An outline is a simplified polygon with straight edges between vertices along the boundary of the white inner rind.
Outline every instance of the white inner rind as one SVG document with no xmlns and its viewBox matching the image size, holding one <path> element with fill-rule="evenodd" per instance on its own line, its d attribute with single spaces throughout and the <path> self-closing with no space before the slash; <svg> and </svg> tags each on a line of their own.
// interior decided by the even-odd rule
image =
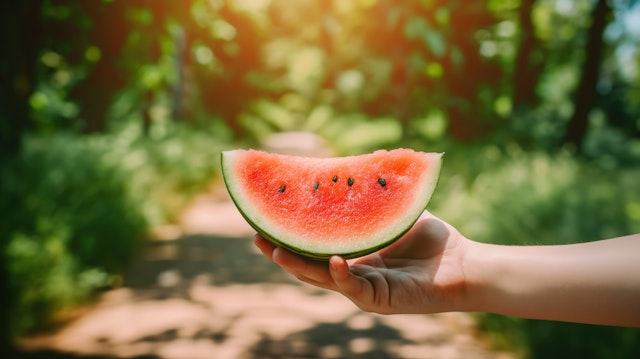
<svg viewBox="0 0 640 359">
<path fill-rule="evenodd" d="M 429 158 L 429 167 L 418 180 L 415 186 L 415 193 L 410 203 L 398 203 L 397 205 L 405 208 L 404 214 L 388 224 L 385 228 L 374 233 L 366 233 L 366 237 L 361 234 L 355 235 L 349 238 L 337 238 L 331 241 L 320 241 L 298 235 L 292 236 L 290 231 L 285 227 L 271 220 L 258 211 L 242 188 L 234 170 L 236 159 L 243 154 L 246 150 L 234 150 L 222 152 L 222 170 L 226 186 L 234 202 L 247 221 L 259 232 L 284 245 L 306 253 L 321 255 L 344 254 L 363 252 L 370 248 L 378 248 L 395 239 L 409 228 L 418 218 L 424 210 L 434 191 L 440 174 L 442 159 L 442 153 L 422 153 Z"/>
</svg>

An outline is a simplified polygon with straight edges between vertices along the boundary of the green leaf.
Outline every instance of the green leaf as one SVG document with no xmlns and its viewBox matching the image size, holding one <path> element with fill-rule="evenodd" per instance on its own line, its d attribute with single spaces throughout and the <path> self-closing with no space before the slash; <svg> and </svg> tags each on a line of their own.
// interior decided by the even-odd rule
<svg viewBox="0 0 640 359">
<path fill-rule="evenodd" d="M 444 56 L 446 53 L 446 46 L 444 38 L 441 32 L 429 29 L 427 29 L 424 33 L 422 38 L 427 46 L 435 56 L 440 57 Z"/>
<path fill-rule="evenodd" d="M 409 39 L 413 39 L 418 38 L 422 34 L 428 30 L 428 25 L 427 21 L 423 18 L 419 17 L 412 17 L 407 20 L 403 29 L 404 35 Z"/>
</svg>

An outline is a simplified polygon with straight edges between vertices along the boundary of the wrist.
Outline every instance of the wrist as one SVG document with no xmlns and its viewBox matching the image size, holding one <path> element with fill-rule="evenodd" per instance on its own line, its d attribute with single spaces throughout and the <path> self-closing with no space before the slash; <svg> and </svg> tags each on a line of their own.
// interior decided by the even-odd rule
<svg viewBox="0 0 640 359">
<path fill-rule="evenodd" d="M 465 287 L 464 296 L 460 303 L 460 310 L 468 312 L 496 312 L 496 306 L 499 306 L 499 298 L 500 278 L 504 277 L 505 273 L 503 266 L 503 261 L 499 258 L 501 254 L 500 246 L 467 240 L 463 261 L 463 270 L 465 278 Z"/>
</svg>

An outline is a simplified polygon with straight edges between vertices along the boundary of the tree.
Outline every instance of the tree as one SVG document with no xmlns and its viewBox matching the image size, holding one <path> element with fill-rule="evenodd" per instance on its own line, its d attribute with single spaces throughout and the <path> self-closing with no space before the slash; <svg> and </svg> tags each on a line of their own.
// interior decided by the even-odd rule
<svg viewBox="0 0 640 359">
<path fill-rule="evenodd" d="M 0 6 L 0 39 L 5 52 L 0 58 L 0 121 L 0 171 L 6 170 L 5 166 L 18 154 L 21 148 L 23 134 L 31 127 L 29 120 L 29 98 L 36 85 L 36 63 L 40 49 L 42 38 L 42 23 L 39 15 L 40 1 L 26 1 L 24 2 L 3 2 Z M 4 260 L 5 250 L 8 243 L 5 233 L 0 238 L 0 319 L 0 352 L 5 353 L 10 341 L 10 330 L 7 318 L 14 297 L 8 286 L 9 272 L 7 261 Z M 0 176 L 0 186 L 4 181 L 4 176 Z"/>
<path fill-rule="evenodd" d="M 3 2 L 0 6 L 0 34 L 5 53 L 0 58 L 0 105 L 2 109 L 0 117 L 0 153 L 3 157 L 17 154 L 20 148 L 22 136 L 28 128 L 32 126 L 29 122 L 29 98 L 36 85 L 36 65 L 42 44 L 43 27 L 40 15 L 40 1 L 26 1 L 17 3 Z"/>
<path fill-rule="evenodd" d="M 532 16 L 533 9 L 537 0 L 523 0 L 518 13 L 520 37 L 519 49 L 516 54 L 513 84 L 513 107 L 516 109 L 525 109 L 530 108 L 536 105 L 538 101 L 538 97 L 536 93 L 536 87 L 543 69 L 543 63 L 541 60 L 539 42 L 536 37 Z"/>
<path fill-rule="evenodd" d="M 574 96 L 574 111 L 568 123 L 563 143 L 574 145 L 579 151 L 587 132 L 589 114 L 592 109 L 597 96 L 596 86 L 600 76 L 600 67 L 603 56 L 604 42 L 603 35 L 612 13 L 611 7 L 606 0 L 599 0 L 592 11 L 592 23 L 589 29 L 585 54 L 585 59 L 582 65 L 580 73 L 580 80 Z"/>
</svg>

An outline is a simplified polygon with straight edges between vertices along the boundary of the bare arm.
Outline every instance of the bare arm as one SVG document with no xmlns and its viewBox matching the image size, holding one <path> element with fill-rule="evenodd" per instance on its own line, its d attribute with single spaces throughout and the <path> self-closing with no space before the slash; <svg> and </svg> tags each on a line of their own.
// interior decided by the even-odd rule
<svg viewBox="0 0 640 359">
<path fill-rule="evenodd" d="M 464 264 L 468 288 L 468 310 L 490 312 L 519 317 L 599 324 L 640 327 L 640 234 L 618 238 L 579 244 L 551 246 L 502 246 L 482 244 L 473 242 L 468 246 Z"/>
<path fill-rule="evenodd" d="M 334 255 L 328 263 L 309 260 L 274 246 L 257 235 L 256 244 L 266 256 L 302 281 L 324 288 L 340 292 L 363 310 L 385 314 L 400 313 L 432 313 L 452 311 L 490 312 L 518 317 L 608 325 L 640 327 L 640 235 L 631 236 L 580 244 L 549 246 L 509 246 L 485 244 L 467 239 L 448 223 L 426 213 L 405 236 L 392 245 L 378 252 L 359 259 L 347 261 Z"/>
</svg>

